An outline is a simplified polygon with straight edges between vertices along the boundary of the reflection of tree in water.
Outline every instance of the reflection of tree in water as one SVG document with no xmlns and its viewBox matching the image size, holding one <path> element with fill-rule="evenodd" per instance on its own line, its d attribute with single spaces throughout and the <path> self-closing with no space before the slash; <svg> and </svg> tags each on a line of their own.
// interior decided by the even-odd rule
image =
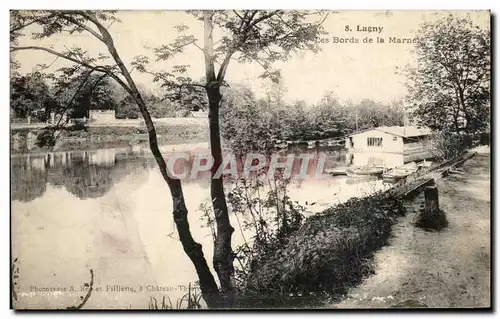
<svg viewBox="0 0 500 319">
<path fill-rule="evenodd" d="M 91 198 L 98 198 L 106 194 L 116 182 L 120 181 L 125 177 L 130 178 L 146 170 L 148 166 L 148 162 L 143 159 L 136 161 L 123 160 L 115 162 L 115 165 L 111 166 L 109 164 L 105 165 L 89 164 L 88 157 L 72 160 L 72 167 L 65 167 L 62 169 L 63 181 L 65 188 L 74 195 L 82 199 Z"/>
<path fill-rule="evenodd" d="M 115 159 L 114 154 L 107 156 L 105 161 L 99 162 L 92 152 L 74 152 L 70 153 L 55 153 L 38 156 L 25 156 L 11 159 L 12 172 L 11 176 L 12 200 L 17 200 L 28 202 L 43 195 L 46 190 L 46 184 L 63 187 L 69 192 L 81 199 L 101 197 L 109 191 L 114 184 L 125 177 L 135 184 L 143 183 L 148 177 L 147 171 L 153 167 L 153 161 L 140 157 L 119 156 Z"/>
<path fill-rule="evenodd" d="M 22 202 L 29 202 L 43 195 L 46 191 L 47 175 L 47 171 L 44 169 L 40 169 L 32 167 L 30 162 L 23 158 L 13 158 L 11 161 L 11 200 L 18 200 Z"/>
<path fill-rule="evenodd" d="M 97 198 L 102 196 L 107 193 L 115 181 L 112 180 L 111 171 L 108 167 L 100 167 L 97 165 L 90 165 L 84 162 L 82 162 L 72 167 L 65 167 L 62 169 L 63 181 L 64 185 L 68 192 L 82 199 L 89 198 Z"/>
</svg>

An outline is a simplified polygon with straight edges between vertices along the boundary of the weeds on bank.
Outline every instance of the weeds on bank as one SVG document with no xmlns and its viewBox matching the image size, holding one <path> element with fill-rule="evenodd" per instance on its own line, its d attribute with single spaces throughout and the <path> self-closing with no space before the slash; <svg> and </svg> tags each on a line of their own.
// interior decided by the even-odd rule
<svg viewBox="0 0 500 319">
<path fill-rule="evenodd" d="M 202 297 L 201 292 L 197 289 L 191 289 L 191 283 L 189 283 L 188 288 L 188 292 L 175 302 L 175 308 L 169 296 L 163 296 L 160 304 L 154 296 L 153 298 L 151 295 L 148 307 L 151 310 L 168 310 L 191 309 L 202 309 L 201 301 Z"/>
</svg>

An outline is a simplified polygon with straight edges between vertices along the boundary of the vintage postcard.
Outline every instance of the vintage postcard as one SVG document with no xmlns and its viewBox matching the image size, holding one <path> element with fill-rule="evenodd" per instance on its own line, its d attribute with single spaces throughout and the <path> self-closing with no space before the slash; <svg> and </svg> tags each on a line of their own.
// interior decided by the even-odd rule
<svg viewBox="0 0 500 319">
<path fill-rule="evenodd" d="M 337 11 L 251 10 L 163 11 L 11 10 L 10 15 L 10 74 L 11 304 L 14 310 L 142 309 L 147 310 L 208 309 L 286 309 L 491 308 L 491 181 L 490 156 L 491 102 L 491 11 Z"/>
</svg>

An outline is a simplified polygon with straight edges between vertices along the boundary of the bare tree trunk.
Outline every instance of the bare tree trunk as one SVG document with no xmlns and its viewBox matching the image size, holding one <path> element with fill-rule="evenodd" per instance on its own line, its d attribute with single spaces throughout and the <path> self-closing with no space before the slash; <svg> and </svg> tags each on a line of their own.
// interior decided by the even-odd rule
<svg viewBox="0 0 500 319">
<path fill-rule="evenodd" d="M 214 164 L 211 170 L 212 175 L 211 184 L 211 195 L 214 211 L 217 229 L 214 250 L 213 264 L 220 281 L 222 293 L 225 295 L 227 304 L 231 306 L 233 292 L 232 277 L 234 273 L 234 268 L 233 263 L 234 257 L 231 245 L 231 237 L 234 230 L 230 223 L 224 189 L 222 176 L 217 178 L 213 178 L 217 170 L 222 163 L 222 154 L 219 123 L 219 105 L 221 96 L 218 88 L 212 89 L 208 88 L 207 93 L 209 97 L 209 122 L 210 138 L 211 154 L 214 160 Z"/>
<path fill-rule="evenodd" d="M 173 215 L 182 245 L 185 252 L 191 260 L 197 272 L 203 297 L 209 308 L 216 308 L 221 306 L 220 294 L 217 285 L 204 256 L 202 249 L 202 245 L 194 241 L 189 228 L 188 213 L 183 195 L 181 181 L 177 179 L 173 179 L 168 175 L 166 163 L 158 147 L 157 137 L 154 125 L 148 110 L 129 72 L 117 52 L 110 34 L 97 20 L 90 20 L 96 24 L 102 34 L 108 50 L 114 59 L 127 82 L 129 86 L 119 83 L 132 95 L 140 110 L 146 125 L 148 131 L 150 148 L 155 158 L 162 175 L 169 187 L 173 202 Z"/>
<path fill-rule="evenodd" d="M 218 76 L 216 78 L 214 63 L 215 58 L 213 50 L 213 12 L 204 11 L 204 50 L 206 81 L 206 90 L 209 102 L 209 122 L 211 154 L 214 160 L 211 172 L 212 177 L 211 182 L 211 195 L 214 211 L 217 230 L 214 249 L 213 265 L 220 281 L 221 291 L 225 300 L 225 305 L 228 307 L 232 306 L 234 299 L 234 290 L 232 282 L 234 271 L 233 261 L 234 257 L 231 245 L 231 237 L 234 230 L 229 221 L 228 210 L 224 190 L 222 176 L 214 178 L 216 172 L 222 162 L 222 153 L 219 123 L 219 110 L 221 98 L 220 87 L 224 77 L 231 55 L 231 51 L 227 54 L 220 68 Z"/>
</svg>

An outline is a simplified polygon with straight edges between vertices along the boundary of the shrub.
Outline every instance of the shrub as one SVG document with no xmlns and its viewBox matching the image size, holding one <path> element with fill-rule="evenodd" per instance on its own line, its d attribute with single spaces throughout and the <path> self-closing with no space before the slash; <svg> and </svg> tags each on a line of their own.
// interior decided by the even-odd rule
<svg viewBox="0 0 500 319">
<path fill-rule="evenodd" d="M 431 141 L 432 150 L 437 160 L 443 161 L 455 158 L 463 154 L 471 145 L 470 137 L 466 135 L 458 133 L 452 132 L 441 132 L 434 135 Z"/>
<path fill-rule="evenodd" d="M 433 212 L 429 212 L 422 210 L 418 215 L 416 223 L 416 226 L 422 228 L 426 230 L 435 230 L 439 231 L 448 226 L 448 222 L 446 217 L 446 213 L 443 210 L 439 209 Z"/>
<path fill-rule="evenodd" d="M 372 253 L 387 243 L 390 236 L 392 226 L 396 221 L 397 217 L 406 214 L 401 201 L 386 194 L 377 194 L 363 199 L 354 198 L 344 203 L 326 210 L 322 213 L 309 218 L 299 230 L 289 237 L 284 245 L 252 261 L 252 267 L 248 277 L 245 294 L 251 296 L 255 305 L 255 297 L 262 301 L 260 306 L 276 306 L 276 303 L 289 303 L 292 299 L 294 306 L 298 304 L 295 296 L 302 296 L 302 299 L 307 300 L 307 296 L 327 294 L 334 292 L 343 293 L 347 287 L 357 283 L 368 274 L 373 272 L 368 261 Z"/>
<path fill-rule="evenodd" d="M 54 134 L 55 133 L 51 130 L 43 130 L 39 135 L 38 133 L 37 138 L 35 144 L 39 147 L 51 147 L 55 145 L 56 140 Z"/>
<path fill-rule="evenodd" d="M 81 130 L 86 131 L 87 129 L 86 123 L 83 120 L 75 119 L 74 125 L 68 126 L 68 130 L 71 131 L 79 131 Z"/>
</svg>

